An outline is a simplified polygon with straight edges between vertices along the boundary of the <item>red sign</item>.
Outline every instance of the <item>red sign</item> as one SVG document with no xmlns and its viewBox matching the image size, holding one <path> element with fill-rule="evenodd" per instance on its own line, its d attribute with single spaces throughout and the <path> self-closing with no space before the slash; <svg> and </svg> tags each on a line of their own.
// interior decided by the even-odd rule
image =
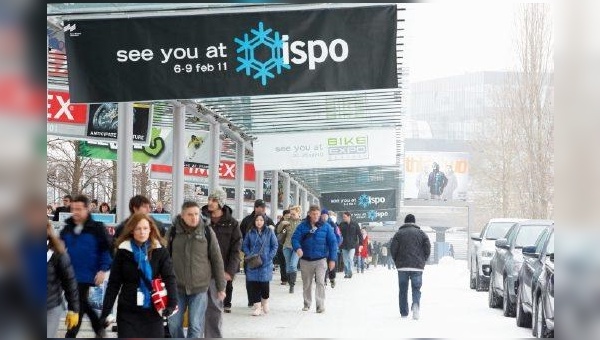
<svg viewBox="0 0 600 340">
<path fill-rule="evenodd" d="M 234 161 L 222 160 L 219 166 L 219 177 L 222 179 L 234 180 L 236 172 L 236 164 Z M 187 176 L 204 177 L 208 177 L 209 172 L 207 169 L 197 168 L 184 167 L 184 175 Z M 245 163 L 244 172 L 245 176 L 244 181 L 255 181 L 255 169 L 253 163 Z M 151 166 L 151 171 L 163 173 L 172 173 L 172 166 L 169 165 L 153 164 Z"/>
<path fill-rule="evenodd" d="M 47 100 L 47 118 L 48 122 L 74 123 L 75 124 L 86 124 L 87 120 L 87 105 L 83 104 L 70 104 L 69 92 L 49 90 Z"/>
</svg>

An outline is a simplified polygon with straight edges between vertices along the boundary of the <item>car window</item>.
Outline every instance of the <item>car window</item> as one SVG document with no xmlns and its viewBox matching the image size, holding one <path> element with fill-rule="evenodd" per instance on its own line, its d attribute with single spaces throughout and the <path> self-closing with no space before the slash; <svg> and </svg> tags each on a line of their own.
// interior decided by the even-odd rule
<svg viewBox="0 0 600 340">
<path fill-rule="evenodd" d="M 548 242 L 546 249 L 546 254 L 554 254 L 554 233 L 552 233 Z"/>
<path fill-rule="evenodd" d="M 535 252 L 538 254 L 541 254 L 542 252 L 547 239 L 548 239 L 549 229 L 544 229 L 544 230 L 540 235 L 537 240 L 535 244 L 536 248 Z"/>
<path fill-rule="evenodd" d="M 522 247 L 534 245 L 537 239 L 547 226 L 541 225 L 540 226 L 534 225 L 527 225 L 521 227 L 517 234 L 514 246 L 522 248 Z"/>
<path fill-rule="evenodd" d="M 508 231 L 509 231 L 510 227 L 514 225 L 516 223 L 512 222 L 491 222 L 487 228 L 485 238 L 488 239 L 498 239 L 505 238 Z"/>
</svg>

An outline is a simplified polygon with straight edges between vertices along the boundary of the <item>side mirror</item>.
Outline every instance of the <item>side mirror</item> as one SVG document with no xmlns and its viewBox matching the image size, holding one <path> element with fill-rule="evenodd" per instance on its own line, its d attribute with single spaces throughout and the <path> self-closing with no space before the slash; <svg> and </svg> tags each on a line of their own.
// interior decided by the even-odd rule
<svg viewBox="0 0 600 340">
<path fill-rule="evenodd" d="M 528 247 L 523 247 L 522 250 L 523 255 L 528 257 L 535 258 L 539 258 L 539 254 L 536 253 L 536 247 L 534 246 L 526 246 Z"/>
<path fill-rule="evenodd" d="M 554 262 L 554 253 L 552 253 L 548 256 L 550 257 L 550 261 L 553 262 Z"/>
<path fill-rule="evenodd" d="M 482 240 L 479 233 L 471 233 L 470 236 L 471 240 L 476 241 L 480 241 Z"/>
<path fill-rule="evenodd" d="M 495 241 L 495 246 L 498 248 L 504 249 L 508 250 L 509 249 L 508 240 L 506 239 L 500 239 Z"/>
</svg>

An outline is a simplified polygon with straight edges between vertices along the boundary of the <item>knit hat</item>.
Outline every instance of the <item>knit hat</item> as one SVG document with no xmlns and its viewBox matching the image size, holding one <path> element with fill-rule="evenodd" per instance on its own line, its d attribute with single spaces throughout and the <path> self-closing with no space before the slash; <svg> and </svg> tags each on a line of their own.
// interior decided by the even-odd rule
<svg viewBox="0 0 600 340">
<path fill-rule="evenodd" d="M 208 200 L 216 200 L 221 208 L 225 205 L 226 194 L 223 190 L 222 188 L 218 187 L 208 196 Z"/>
<path fill-rule="evenodd" d="M 265 201 L 261 199 L 257 199 L 254 204 L 255 209 L 257 207 L 266 207 L 266 205 Z"/>
<path fill-rule="evenodd" d="M 325 208 L 321 210 L 321 215 L 325 214 L 329 215 L 329 213 L 328 209 Z"/>
<path fill-rule="evenodd" d="M 415 223 L 416 221 L 415 216 L 413 214 L 409 214 L 405 216 L 404 223 Z"/>
</svg>

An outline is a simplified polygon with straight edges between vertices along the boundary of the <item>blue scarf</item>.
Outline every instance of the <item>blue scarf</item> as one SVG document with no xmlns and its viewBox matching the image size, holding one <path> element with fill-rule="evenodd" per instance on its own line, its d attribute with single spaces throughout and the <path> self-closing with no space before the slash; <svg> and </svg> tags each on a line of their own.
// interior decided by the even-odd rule
<svg viewBox="0 0 600 340">
<path fill-rule="evenodd" d="M 144 295 L 144 300 L 143 307 L 148 308 L 151 306 L 151 294 L 150 290 L 148 286 L 152 280 L 152 269 L 149 262 L 147 254 L 148 252 L 148 241 L 144 242 L 141 246 L 137 246 L 137 245 L 133 239 L 131 239 L 131 245 L 134 257 L 134 258 L 143 277 L 140 277 L 140 281 L 139 286 L 141 290 Z"/>
</svg>

